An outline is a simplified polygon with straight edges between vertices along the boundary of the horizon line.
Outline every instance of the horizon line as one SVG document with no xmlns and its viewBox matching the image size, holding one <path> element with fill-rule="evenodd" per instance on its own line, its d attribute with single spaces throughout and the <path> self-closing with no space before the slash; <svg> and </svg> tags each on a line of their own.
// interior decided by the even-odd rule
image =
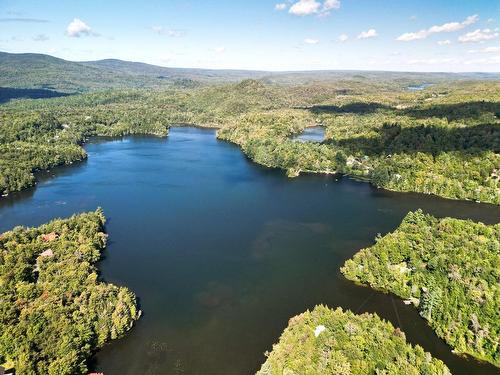
<svg viewBox="0 0 500 375">
<path fill-rule="evenodd" d="M 289 73 L 309 73 L 332 72 L 367 72 L 390 73 L 441 74 L 485 74 L 500 75 L 500 71 L 447 71 L 439 70 L 433 71 L 403 70 L 365 69 L 344 69 L 340 68 L 336 69 L 322 69 L 300 70 L 276 70 L 270 69 L 266 70 L 258 69 L 236 68 L 217 68 L 169 66 L 158 65 L 147 62 L 134 60 L 127 60 L 111 57 L 104 58 L 96 60 L 69 60 L 46 53 L 30 52 L 14 52 L 0 51 L 2 53 L 13 55 L 36 55 L 47 56 L 68 62 L 77 63 L 89 63 L 110 60 L 114 60 L 123 62 L 143 64 L 156 67 L 170 69 L 176 69 L 216 71 L 237 71 L 244 72 L 267 73 L 279 73 L 284 74 Z"/>
</svg>

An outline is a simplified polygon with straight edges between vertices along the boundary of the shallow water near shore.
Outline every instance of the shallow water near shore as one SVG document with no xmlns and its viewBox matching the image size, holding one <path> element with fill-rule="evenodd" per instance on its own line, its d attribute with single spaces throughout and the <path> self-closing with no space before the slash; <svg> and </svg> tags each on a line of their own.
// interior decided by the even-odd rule
<svg viewBox="0 0 500 375">
<path fill-rule="evenodd" d="M 290 180 L 280 171 L 263 168 L 249 161 L 236 146 L 215 139 L 215 131 L 188 127 L 172 128 L 168 138 L 136 137 L 110 140 L 96 139 L 85 146 L 89 156 L 87 161 L 41 174 L 38 187 L 0 199 L 0 232 L 18 225 L 37 225 L 55 218 L 102 207 L 107 217 L 108 246 L 99 265 L 104 280 L 128 287 L 138 295 L 144 315 L 127 336 L 106 346 L 92 361 L 92 370 L 109 374 L 252 374 L 265 361 L 264 352 L 271 349 L 291 317 L 321 303 L 358 312 L 376 312 L 403 330 L 409 342 L 419 344 L 446 363 L 454 374 L 497 374 L 497 368 L 453 355 L 450 348 L 434 334 L 412 306 L 406 306 L 397 298 L 357 286 L 343 278 L 339 271 L 344 261 L 360 249 L 371 245 L 378 233 L 384 234 L 395 229 L 408 211 L 420 208 L 439 217 L 449 216 L 493 223 L 500 219 L 500 208 L 489 205 L 447 200 L 425 195 L 396 193 L 376 189 L 368 184 L 334 176 L 306 175 Z"/>
</svg>

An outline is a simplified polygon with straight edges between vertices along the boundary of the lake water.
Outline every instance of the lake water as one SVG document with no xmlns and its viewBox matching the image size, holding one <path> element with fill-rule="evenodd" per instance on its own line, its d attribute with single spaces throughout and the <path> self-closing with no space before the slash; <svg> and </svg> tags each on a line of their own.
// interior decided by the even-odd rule
<svg viewBox="0 0 500 375">
<path fill-rule="evenodd" d="M 423 84 L 416 85 L 412 85 L 407 87 L 408 90 L 411 91 L 420 91 L 425 89 L 433 85 L 432 83 L 421 83 Z"/>
<path fill-rule="evenodd" d="M 412 306 L 406 306 L 398 299 L 353 284 L 342 277 L 338 268 L 358 250 L 371 245 L 376 235 L 394 230 L 408 211 L 419 208 L 438 216 L 449 216 L 494 222 L 500 217 L 500 209 L 493 206 L 440 199 L 425 195 L 392 193 L 374 188 L 368 184 L 330 176 L 308 175 L 289 180 L 282 172 L 263 168 L 248 161 L 236 146 L 215 139 L 214 131 L 194 128 L 172 128 L 168 138 L 134 137 L 116 140 L 98 140 L 86 145 L 89 161 L 43 174 L 37 187 L 0 200 L 0 230 L 5 231 L 18 224 L 37 225 L 56 217 L 63 217 L 102 206 L 108 219 L 109 245 L 100 266 L 104 280 L 129 287 L 139 296 L 144 316 L 126 337 L 107 346 L 97 354 L 92 363 L 93 369 L 106 374 L 251 374 L 265 361 L 264 352 L 270 350 L 291 317 L 321 303 L 334 307 L 341 306 L 357 312 L 376 312 L 404 330 L 410 342 L 419 344 L 445 362 L 455 374 L 497 374 L 496 368 L 455 356 L 424 322 Z"/>
<path fill-rule="evenodd" d="M 324 140 L 325 134 L 325 128 L 322 126 L 315 126 L 311 127 L 308 127 L 303 130 L 303 132 L 293 137 L 294 140 L 302 142 L 310 141 L 315 142 L 321 142 Z"/>
</svg>

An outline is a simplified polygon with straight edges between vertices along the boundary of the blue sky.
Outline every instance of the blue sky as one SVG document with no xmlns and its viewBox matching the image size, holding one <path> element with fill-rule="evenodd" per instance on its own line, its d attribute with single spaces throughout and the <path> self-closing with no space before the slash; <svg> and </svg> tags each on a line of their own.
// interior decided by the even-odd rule
<svg viewBox="0 0 500 375">
<path fill-rule="evenodd" d="M 10 52 L 29 52 L 44 53 L 70 60 L 92 60 L 106 58 L 114 58 L 177 67 L 224 68 L 277 70 L 354 69 L 424 71 L 500 71 L 500 0 L 283 0 L 271 1 L 155 0 L 151 1 L 77 0 L 56 1 L 40 0 L 0 0 L 0 50 Z"/>
</svg>

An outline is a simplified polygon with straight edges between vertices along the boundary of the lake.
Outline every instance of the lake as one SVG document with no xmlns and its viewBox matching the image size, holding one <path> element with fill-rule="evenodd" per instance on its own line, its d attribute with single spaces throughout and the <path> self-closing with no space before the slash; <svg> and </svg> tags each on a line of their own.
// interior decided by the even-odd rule
<svg viewBox="0 0 500 375">
<path fill-rule="evenodd" d="M 307 127 L 300 133 L 292 137 L 293 140 L 301 142 L 321 142 L 324 140 L 325 134 L 325 128 L 322 126 L 313 126 L 311 127 Z"/>
<path fill-rule="evenodd" d="M 412 91 L 420 91 L 425 89 L 433 85 L 432 83 L 420 83 L 422 84 L 408 86 L 407 89 L 407 90 Z"/>
<path fill-rule="evenodd" d="M 448 200 L 417 194 L 392 193 L 374 188 L 368 184 L 334 176 L 306 175 L 290 180 L 280 171 L 263 168 L 247 160 L 237 146 L 216 140 L 214 131 L 195 128 L 172 128 L 168 138 L 140 137 L 107 140 L 96 139 L 85 146 L 89 156 L 87 161 L 41 174 L 38 187 L 0 199 L 0 231 L 7 231 L 17 224 L 38 225 L 53 218 L 102 207 L 107 217 L 108 247 L 100 264 L 101 275 L 104 280 L 129 287 L 138 295 L 144 316 L 125 338 L 111 343 L 98 353 L 92 361 L 92 369 L 107 374 L 252 374 L 265 361 L 264 352 L 271 349 L 291 317 L 321 303 L 334 307 L 340 306 L 358 312 L 376 312 L 404 330 L 408 341 L 419 344 L 446 363 L 454 374 L 497 374 L 496 368 L 453 355 L 449 347 L 433 333 L 412 306 L 406 306 L 397 298 L 357 286 L 342 277 L 338 268 L 358 250 L 371 245 L 377 233 L 384 234 L 395 229 L 408 211 L 420 208 L 435 215 L 474 219 L 489 223 L 499 221 L 500 208 L 488 205 Z"/>
</svg>

